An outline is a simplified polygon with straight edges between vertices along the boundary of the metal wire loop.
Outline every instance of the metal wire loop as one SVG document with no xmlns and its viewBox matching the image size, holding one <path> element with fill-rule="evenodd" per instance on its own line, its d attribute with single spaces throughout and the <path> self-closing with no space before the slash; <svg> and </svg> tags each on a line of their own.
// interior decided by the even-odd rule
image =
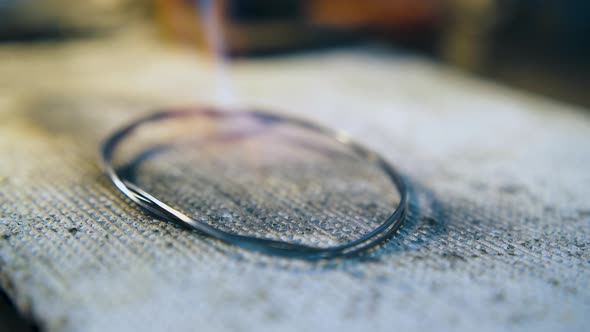
<svg viewBox="0 0 590 332">
<path fill-rule="evenodd" d="M 407 209 L 407 190 L 403 180 L 397 171 L 379 155 L 355 142 L 343 133 L 325 128 L 304 120 L 275 114 L 256 111 L 236 112 L 226 112 L 208 109 L 183 110 L 157 113 L 139 120 L 113 133 L 103 144 L 101 148 L 101 159 L 104 170 L 117 188 L 134 202 L 144 209 L 161 218 L 198 231 L 225 242 L 269 254 L 310 259 L 327 258 L 356 255 L 379 244 L 398 230 L 404 221 Z M 358 155 L 370 162 L 374 163 L 388 176 L 399 192 L 400 198 L 398 206 L 392 211 L 391 215 L 372 231 L 355 240 L 342 244 L 330 247 L 317 247 L 300 244 L 236 234 L 220 230 L 202 222 L 196 220 L 167 204 L 130 181 L 123 179 L 113 165 L 113 157 L 117 148 L 122 141 L 139 127 L 147 123 L 168 119 L 199 116 L 214 117 L 250 116 L 265 122 L 272 122 L 295 125 L 331 137 L 337 142 L 350 148 Z"/>
</svg>

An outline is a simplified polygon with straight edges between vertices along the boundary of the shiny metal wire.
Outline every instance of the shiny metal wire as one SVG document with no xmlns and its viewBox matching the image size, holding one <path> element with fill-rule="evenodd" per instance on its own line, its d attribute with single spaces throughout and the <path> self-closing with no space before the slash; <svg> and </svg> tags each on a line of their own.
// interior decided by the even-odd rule
<svg viewBox="0 0 590 332">
<path fill-rule="evenodd" d="M 146 210 L 166 220 L 198 231 L 225 242 L 268 254 L 311 259 L 357 255 L 387 239 L 400 228 L 405 218 L 407 209 L 407 191 L 405 183 L 399 174 L 393 167 L 377 154 L 353 141 L 345 134 L 322 127 L 304 120 L 275 114 L 256 111 L 238 112 L 226 112 L 208 109 L 193 109 L 158 113 L 139 120 L 113 133 L 103 144 L 101 148 L 101 159 L 104 170 L 117 188 L 134 202 Z M 399 192 L 400 196 L 399 204 L 388 218 L 372 231 L 358 239 L 344 244 L 330 247 L 316 247 L 231 233 L 220 230 L 202 222 L 196 220 L 165 203 L 128 180 L 122 179 L 113 165 L 113 156 L 119 144 L 130 134 L 139 127 L 147 123 L 168 119 L 196 116 L 219 117 L 229 117 L 237 115 L 250 116 L 265 122 L 272 122 L 295 125 L 331 137 L 336 141 L 352 149 L 355 153 L 369 162 L 374 163 L 386 173 Z"/>
</svg>

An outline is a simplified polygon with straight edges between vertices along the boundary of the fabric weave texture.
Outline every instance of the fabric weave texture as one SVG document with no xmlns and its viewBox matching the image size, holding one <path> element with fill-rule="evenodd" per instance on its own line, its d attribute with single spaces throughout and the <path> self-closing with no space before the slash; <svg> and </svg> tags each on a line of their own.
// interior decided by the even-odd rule
<svg viewBox="0 0 590 332">
<path fill-rule="evenodd" d="M 0 280 L 3 288 L 21 309 L 48 331 L 161 331 L 165 330 L 286 331 L 497 330 L 586 331 L 590 309 L 590 115 L 585 111 L 474 79 L 421 58 L 380 50 L 350 50 L 273 59 L 241 61 L 233 68 L 242 103 L 313 120 L 329 127 L 343 129 L 399 167 L 410 188 L 409 216 L 403 228 L 391 240 L 360 258 L 310 261 L 272 257 L 235 247 L 148 216 L 115 190 L 98 165 L 97 150 L 102 139 L 116 128 L 157 109 L 177 105 L 212 104 L 207 65 L 184 51 L 166 48 L 142 34 L 91 41 L 75 41 L 61 45 L 0 46 Z M 251 185 L 261 204 L 273 197 L 291 210 L 290 215 L 335 221 L 338 212 L 355 206 L 336 198 L 308 209 L 295 209 L 307 195 L 271 194 L 248 178 L 238 185 L 221 180 L 199 192 L 211 201 L 228 199 L 220 191 L 236 198 Z M 358 171 L 341 166 L 319 178 L 350 193 L 346 175 Z M 368 205 L 348 217 L 371 223 L 369 208 L 382 209 Z M 362 185 L 353 198 L 360 205 L 384 198 L 380 193 L 362 200 Z M 188 194 L 187 208 L 205 201 Z M 279 230 L 295 237 L 301 229 L 285 227 Z M 214 211 L 230 228 L 240 226 Z M 243 231 L 264 232 L 247 226 Z"/>
</svg>

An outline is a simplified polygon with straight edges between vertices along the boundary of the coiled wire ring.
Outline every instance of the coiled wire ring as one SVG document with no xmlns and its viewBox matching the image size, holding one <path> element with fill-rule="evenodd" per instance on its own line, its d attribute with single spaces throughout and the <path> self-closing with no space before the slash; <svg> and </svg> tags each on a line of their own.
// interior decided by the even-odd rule
<svg viewBox="0 0 590 332">
<path fill-rule="evenodd" d="M 325 128 L 304 120 L 270 113 L 255 111 L 227 112 L 209 109 L 190 109 L 157 113 L 139 120 L 113 133 L 103 144 L 101 148 L 101 162 L 106 173 L 117 188 L 134 202 L 144 209 L 166 220 L 201 232 L 207 235 L 225 242 L 268 254 L 309 259 L 328 258 L 357 255 L 387 239 L 400 228 L 406 216 L 408 195 L 405 183 L 397 171 L 379 155 L 353 141 L 345 134 Z M 353 241 L 330 247 L 317 247 L 243 235 L 235 234 L 217 229 L 205 223 L 196 220 L 172 207 L 129 181 L 121 177 L 113 165 L 113 156 L 118 146 L 125 138 L 139 127 L 147 123 L 174 118 L 192 117 L 193 116 L 222 117 L 249 116 L 267 122 L 283 123 L 298 126 L 332 138 L 337 142 L 350 148 L 359 156 L 370 162 L 375 163 L 389 178 L 399 192 L 400 198 L 398 205 L 387 219 L 372 231 Z"/>
</svg>

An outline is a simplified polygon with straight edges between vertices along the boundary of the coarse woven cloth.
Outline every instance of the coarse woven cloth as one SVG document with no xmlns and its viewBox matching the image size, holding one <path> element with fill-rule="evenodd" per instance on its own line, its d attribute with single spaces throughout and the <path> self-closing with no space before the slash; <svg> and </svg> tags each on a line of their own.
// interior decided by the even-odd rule
<svg viewBox="0 0 590 332">
<path fill-rule="evenodd" d="M 422 58 L 381 49 L 354 49 L 236 62 L 232 69 L 239 103 L 305 118 L 332 128 L 341 129 L 397 166 L 409 186 L 410 199 L 408 219 L 399 233 L 380 247 L 359 258 L 310 261 L 274 257 L 238 248 L 146 215 L 115 189 L 98 165 L 98 144 L 113 130 L 142 115 L 170 106 L 215 104 L 210 67 L 195 54 L 158 44 L 147 32 L 134 30 L 112 37 L 55 44 L 0 46 L 0 280 L 3 288 L 21 310 L 47 331 L 251 331 L 351 331 L 496 330 L 585 331 L 590 321 L 590 116 L 586 111 L 475 79 Z M 381 209 L 377 188 L 365 202 L 357 190 L 352 197 L 358 204 L 337 219 L 346 199 L 333 199 L 322 207 L 292 208 L 304 198 L 295 188 L 286 193 L 266 192 L 250 178 L 239 184 L 219 181 L 198 193 L 207 197 L 187 203 L 188 208 L 204 200 L 224 205 L 229 191 L 234 202 L 252 187 L 260 205 L 273 198 L 300 220 L 351 220 L 371 222 L 370 208 Z M 331 172 L 315 169 L 335 188 L 350 189 L 345 175 L 356 170 L 342 166 Z M 287 225 L 300 225 L 277 211 L 275 202 L 264 210 Z M 302 229 L 285 227 L 279 230 L 295 241 Z M 208 182 L 207 171 L 194 179 L 196 186 Z M 245 232 L 261 232 L 247 217 Z M 217 209 L 218 221 L 232 223 Z M 294 165 L 288 174 L 298 174 Z"/>
</svg>

